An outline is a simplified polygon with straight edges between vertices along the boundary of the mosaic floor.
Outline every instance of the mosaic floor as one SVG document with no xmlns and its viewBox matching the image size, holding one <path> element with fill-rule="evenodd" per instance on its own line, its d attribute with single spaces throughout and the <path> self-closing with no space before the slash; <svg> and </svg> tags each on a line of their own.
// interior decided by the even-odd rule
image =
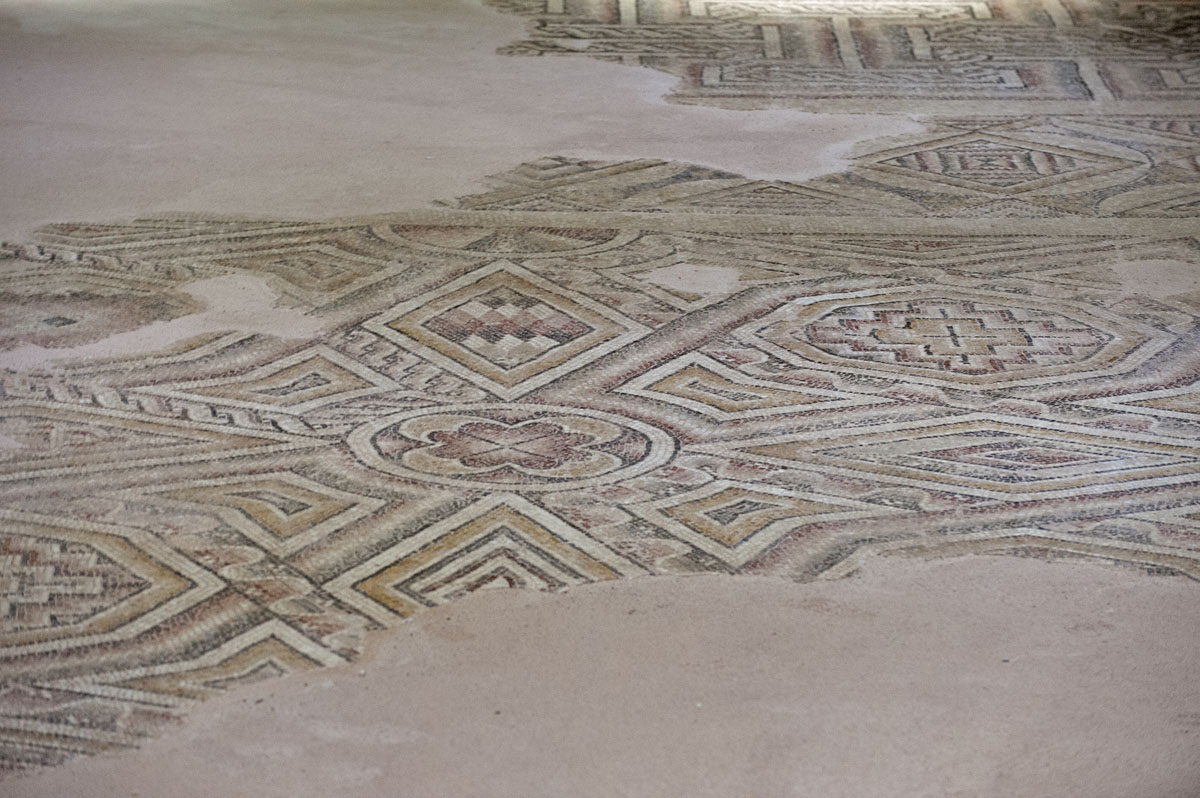
<svg viewBox="0 0 1200 798">
<path fill-rule="evenodd" d="M 182 216 L 56 224 L 0 251 L 4 326 L 0 371 L 0 766 L 16 769 L 129 745 L 178 718 L 194 700 L 271 675 L 342 663 L 362 653 L 367 633 L 481 588 L 555 589 L 630 576 L 716 572 L 827 580 L 853 573 L 868 557 L 988 554 L 1089 561 L 1200 580 L 1200 291 L 1144 277 L 1155 268 L 1200 269 L 1200 129 L 1195 8 L 1180 2 L 1121 2 L 1122 27 L 1090 26 L 1082 3 L 861 3 L 850 16 L 825 5 L 740 0 L 663 4 L 672 14 L 645 16 L 646 3 L 495 0 L 502 9 L 534 15 L 535 39 L 513 51 L 598 53 L 679 73 L 686 103 L 866 97 L 865 90 L 969 103 L 981 115 L 1002 102 L 1009 115 L 930 119 L 925 134 L 865 146 L 848 170 L 802 183 L 752 180 L 710 168 L 651 160 L 600 162 L 549 156 L 492 178 L 489 189 L 424 212 L 313 222 Z M 187 328 L 206 308 L 194 285 L 251 277 L 305 324 L 276 336 L 247 322 Z M 1155 102 L 1158 112 L 1089 113 L 1076 106 L 1107 99 Z M 1063 101 L 1069 109 L 1023 116 L 1029 99 Z M 85 356 L 98 340 L 127 347 L 120 357 Z M 1071 44 L 1069 60 L 1034 58 L 1051 44 Z M 151 329 L 149 345 L 120 337 Z"/>
<path fill-rule="evenodd" d="M 1189 0 L 784 0 L 486 0 L 494 8 L 531 17 L 530 38 L 502 49 L 510 55 L 581 55 L 662 70 L 680 78 L 673 100 L 742 109 L 792 105 L 810 110 L 911 112 L 916 99 L 922 112 L 975 114 L 1083 110 L 1098 103 L 1159 113 L 1172 107 L 1186 114 L 1200 98 L 1200 10 Z"/>
</svg>

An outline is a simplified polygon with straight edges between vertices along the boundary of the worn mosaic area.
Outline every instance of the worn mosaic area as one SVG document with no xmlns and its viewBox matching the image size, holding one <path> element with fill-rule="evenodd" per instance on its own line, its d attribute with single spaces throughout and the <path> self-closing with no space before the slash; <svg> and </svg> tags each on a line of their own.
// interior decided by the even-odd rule
<svg viewBox="0 0 1200 798">
<path fill-rule="evenodd" d="M 1133 116 L 1096 117 L 1039 115 L 1005 120 L 949 119 L 930 121 L 927 132 L 884 143 L 870 143 L 852 158 L 852 169 L 799 183 L 750 179 L 711 168 L 653 160 L 602 162 L 549 157 L 492 178 L 492 191 L 460 200 L 454 207 L 476 210 L 613 211 L 962 218 L 1039 217 L 1200 218 L 1200 121 L 1193 117 Z"/>
<path fill-rule="evenodd" d="M 1200 9 L 1187 0 L 855 0 L 486 0 L 494 8 L 530 17 L 529 38 L 500 50 L 511 55 L 580 55 L 659 69 L 680 78 L 674 100 L 739 108 L 791 106 L 815 110 L 912 111 L 911 100 L 921 100 L 923 112 L 1008 113 L 1153 103 L 1158 111 L 1174 106 L 1186 114 L 1200 98 Z"/>
<path fill-rule="evenodd" d="M 3 580 L 0 584 L 0 764 L 13 769 L 135 743 L 203 697 L 241 683 L 349 660 L 362 650 L 366 632 L 473 591 L 496 587 L 557 588 L 629 576 L 705 572 L 771 574 L 802 580 L 850 574 L 869 555 L 995 553 L 1088 560 L 1200 579 L 1200 295 L 1149 296 L 1128 291 L 1108 265 L 1150 258 L 1200 263 L 1194 223 L 1173 206 L 1135 218 L 948 220 L 759 215 L 729 205 L 730 192 L 771 186 L 669 164 L 596 165 L 549 159 L 518 169 L 497 192 L 460 201 L 461 209 L 324 223 L 175 218 L 45 227 L 34 244 L 0 249 L 4 306 L 20 309 L 17 340 L 66 349 L 148 322 L 185 318 L 200 311 L 184 287 L 219 275 L 252 274 L 325 329 L 301 339 L 227 329 L 117 357 L 10 366 L 0 379 L 0 501 Z M 1200 144 L 1195 122 L 1145 120 L 1120 134 L 1176 158 Z M 1031 158 L 963 157 L 985 185 L 1020 186 Z M 1093 174 L 1053 201 L 1095 209 Z M 672 190 L 706 213 L 671 213 Z M 634 184 L 661 206 L 651 215 L 636 191 L 609 191 Z"/>
</svg>

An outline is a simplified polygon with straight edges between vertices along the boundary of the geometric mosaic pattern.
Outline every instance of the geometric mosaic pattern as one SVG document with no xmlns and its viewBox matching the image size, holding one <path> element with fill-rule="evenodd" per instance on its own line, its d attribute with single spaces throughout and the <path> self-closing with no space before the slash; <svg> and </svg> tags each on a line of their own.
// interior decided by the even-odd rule
<svg viewBox="0 0 1200 798">
<path fill-rule="evenodd" d="M 5 591 L 0 601 L 6 639 L 12 639 L 19 634 L 79 625 L 98 615 L 105 613 L 131 596 L 144 590 L 149 583 L 88 544 L 35 537 L 9 532 L 3 537 L 3 550 L 8 566 L 4 574 Z"/>
<path fill-rule="evenodd" d="M 871 473 L 898 484 L 929 487 L 951 480 L 959 493 L 990 498 L 1031 500 L 1041 496 L 1076 496 L 1099 481 L 1107 488 L 1165 485 L 1193 479 L 1200 462 L 1200 452 L 1190 443 L 1138 434 L 1096 435 L 1085 428 L 1043 422 L 1031 425 L 963 415 L 938 420 L 894 425 L 884 433 L 872 430 L 842 435 L 832 441 L 824 434 L 803 433 L 738 442 L 737 450 L 765 462 L 784 464 L 802 463 L 854 473 Z"/>
<path fill-rule="evenodd" d="M 1059 315 L 957 299 L 934 297 L 888 305 L 860 305 L 843 307 L 807 325 L 804 336 L 822 351 L 848 358 L 903 364 L 918 369 L 978 375 L 1031 370 L 1043 364 L 1076 364 L 1090 359 L 1114 336 Z"/>
<path fill-rule="evenodd" d="M 1200 49 L 1195 45 L 1196 15 L 1187 2 L 1087 3 L 1058 1 L 983 0 L 979 2 L 848 0 L 691 0 L 663 4 L 644 0 L 487 0 L 496 9 L 529 17 L 529 38 L 500 49 L 502 53 L 524 56 L 583 56 L 659 69 L 680 78 L 673 100 L 735 108 L 760 108 L 783 105 L 825 111 L 908 112 L 914 99 L 931 112 L 984 114 L 1036 108 L 1079 111 L 1091 106 L 1134 109 L 1150 100 L 1161 110 L 1177 106 L 1182 113 L 1200 97 Z M 1003 186 L 1019 171 L 1048 174 L 1089 168 L 1086 159 L 1030 157 L 1017 148 L 1002 158 L 990 154 L 979 160 L 968 145 L 911 161 L 926 164 L 937 161 L 969 178 Z"/>
<path fill-rule="evenodd" d="M 754 180 L 696 164 L 545 157 L 491 178 L 486 190 L 427 211 L 320 223 L 178 216 L 48 225 L 29 243 L 0 246 L 0 769 L 14 770 L 129 746 L 177 719 L 194 700 L 279 674 L 343 664 L 363 652 L 369 632 L 476 591 L 513 588 L 559 590 L 591 582 L 656 574 L 743 573 L 806 580 L 845 577 L 872 557 L 991 555 L 1091 561 L 1200 581 L 1200 292 L 1143 291 L 1111 267 L 1142 261 L 1200 264 L 1200 79 L 1196 13 L 1183 2 L 848 0 L 488 0 L 492 6 L 529 17 L 531 36 L 510 53 L 596 57 L 659 68 L 680 78 L 674 100 L 715 105 L 928 114 L 923 133 L 862 145 L 846 171 L 801 182 Z M 227 275 L 255 276 L 321 330 L 300 339 L 228 328 L 138 353 L 20 365 L 8 352 L 21 346 L 66 349 L 203 311 L 188 286 Z"/>
<path fill-rule="evenodd" d="M 1035 112 L 998 118 L 959 117 L 922 120 L 928 130 L 883 143 L 866 143 L 853 155 L 851 170 L 803 181 L 753 180 L 712 168 L 652 160 L 609 162 L 549 157 L 490 178 L 490 191 L 459 199 L 455 207 L 476 210 L 695 212 L 791 216 L 1001 218 L 1195 218 L 1200 215 L 1200 155 L 1200 120 L 1192 106 L 1183 116 L 1155 115 L 1088 116 Z"/>
<path fill-rule="evenodd" d="M 510 404 L 447 405 L 388 416 L 356 428 L 346 441 L 350 449 L 364 465 L 399 476 L 456 487 L 517 487 L 538 492 L 611 483 L 647 472 L 667 462 L 676 444 L 669 435 L 650 425 L 616 415 L 577 407 L 538 404 L 534 405 Z"/>
<path fill-rule="evenodd" d="M 86 271 L 97 286 L 139 283 L 154 314 L 189 313 L 178 287 L 220 274 L 251 272 L 325 324 L 323 333 L 301 341 L 227 330 L 140 355 L 62 361 L 0 374 L 0 664 L 0 764 L 15 769 L 130 745 L 176 718 L 194 700 L 262 678 L 349 661 L 363 650 L 366 633 L 475 590 L 519 587 L 549 590 L 628 576 L 709 572 L 775 574 L 798 580 L 844 576 L 872 556 L 953 556 L 972 553 L 1101 560 L 1144 571 L 1200 578 L 1200 297 L 1149 298 L 1121 287 L 1104 264 L 1142 258 L 1200 261 L 1191 221 L 1168 215 L 1031 227 L 1027 219 L 910 218 L 900 230 L 881 220 L 850 228 L 841 216 L 759 214 L 729 207 L 718 189 L 707 214 L 619 210 L 599 216 L 560 208 L 444 211 L 324 225 L 170 217 L 107 225 L 50 225 L 33 245 L 3 247 L 0 268 L 36 304 L 39 288 Z M 920 171 L 1012 189 L 968 143 Z M 103 331 L 108 313 L 86 292 L 54 299 L 54 313 Z M 1015 155 L 1026 168 L 1064 175 L 1105 162 Z M 30 335 L 47 345 L 78 345 L 76 325 L 32 325 Z M 327 261 L 283 270 L 290 252 L 329 252 Z M 587 168 L 562 185 L 583 194 L 603 168 Z M 1194 129 L 1154 124 L 1155 135 L 1193 142 Z M 926 162 L 916 155 L 883 159 L 896 169 Z"/>
<path fill-rule="evenodd" d="M 515 398 L 623 344 L 635 340 L 647 331 L 642 325 L 577 292 L 568 290 L 551 290 L 534 274 L 514 264 L 498 261 L 470 273 L 446 289 L 424 294 L 385 311 L 363 327 L 395 342 L 415 349 L 449 370 L 504 398 Z"/>
<path fill-rule="evenodd" d="M 739 336 L 784 359 L 865 373 L 907 374 L 912 379 L 947 385 L 1016 385 L 1055 375 L 1081 376 L 1131 369 L 1166 342 L 1153 342 L 1153 331 L 1131 320 L 1106 318 L 1061 299 L 1049 306 L 1015 297 L 995 297 L 993 302 L 967 296 L 933 295 L 927 290 L 914 294 L 906 290 L 869 296 L 823 297 L 818 301 L 790 302 L 738 332 Z"/>
<path fill-rule="evenodd" d="M 1120 168 L 1123 164 L 1118 160 L 1105 164 L 1096 156 L 1047 147 L 1040 148 L 1004 141 L 992 136 L 968 135 L 945 141 L 932 142 L 918 149 L 909 148 L 900 154 L 875 161 L 876 169 L 890 168 L 895 174 L 921 176 L 930 175 L 950 183 L 969 187 L 980 186 L 990 190 L 1011 190 L 1024 191 L 1041 181 L 1052 182 L 1054 178 L 1069 175 L 1073 178 L 1102 174 L 1105 170 L 1097 167 Z"/>
<path fill-rule="evenodd" d="M 140 355 L 59 361 L 0 374 L 0 672 L 0 764 L 15 769 L 135 744 L 202 698 L 247 682 L 348 661 L 363 650 L 368 632 L 474 591 L 518 587 L 551 590 L 629 576 L 710 572 L 772 574 L 799 580 L 844 576 L 872 556 L 1010 555 L 1100 560 L 1147 572 L 1200 577 L 1200 296 L 1153 298 L 1124 289 L 1104 264 L 1144 258 L 1200 261 L 1192 221 L 1169 214 L 1031 226 L 1028 219 L 909 218 L 901 229 L 881 219 L 848 226 L 843 216 L 759 214 L 729 207 L 718 190 L 707 213 L 619 210 L 600 215 L 557 209 L 456 210 L 323 224 L 164 217 L 125 224 L 48 226 L 35 244 L 3 247 L 0 269 L 36 305 L 39 287 L 86 272 L 95 285 L 139 285 L 155 315 L 189 313 L 179 286 L 228 273 L 253 273 L 324 324 L 322 333 L 300 340 L 218 331 Z M 104 331 L 108 312 L 85 292 L 54 299 L 54 313 Z M 78 346 L 76 324 L 32 325 L 30 335 L 45 345 Z M 290 251 L 331 254 L 295 272 L 278 265 Z M 1194 131 L 1167 123 L 1153 134 L 1192 142 Z M 570 190 L 583 193 L 600 168 L 575 171 Z M 1064 159 L 1034 164 L 1044 171 L 1094 168 Z M 977 183 L 993 167 L 972 160 Z"/>
<path fill-rule="evenodd" d="M 614 389 L 619 392 L 661 402 L 668 402 L 720 421 L 744 420 L 791 413 L 801 406 L 806 410 L 823 410 L 890 402 L 886 399 L 873 399 L 847 392 L 839 392 L 822 388 L 789 386 L 775 381 L 756 379 L 733 369 L 706 355 L 694 354 L 682 356 L 647 372 Z"/>
<path fill-rule="evenodd" d="M 0 374 L 0 563 L 0 764 L 14 769 L 133 744 L 185 711 L 190 702 L 246 682 L 352 660 L 370 631 L 477 590 L 518 587 L 551 590 L 627 576 L 708 572 L 774 574 L 800 580 L 846 575 L 871 556 L 955 556 L 969 553 L 1100 560 L 1144 571 L 1200 577 L 1200 296 L 1153 298 L 1124 289 L 1104 264 L 1144 258 L 1200 261 L 1191 221 L 1168 215 L 1031 227 L 1027 219 L 909 219 L 903 231 L 882 220 L 854 230 L 841 217 L 730 212 L 718 190 L 709 213 L 614 211 L 593 228 L 585 210 L 444 211 L 324 225 L 169 217 L 106 225 L 50 225 L 32 245 L 4 247 L 0 267 L 28 295 L 85 265 L 96 284 L 119 285 L 153 271 L 148 307 L 174 308 L 179 285 L 232 272 L 252 272 L 326 325 L 305 341 L 232 331 L 212 333 L 140 355 L 62 361 Z M 85 293 L 55 300 L 55 313 L 104 330 L 104 311 Z M 296 272 L 279 268 L 281 252 L 339 251 L 339 241 L 355 241 L 356 259 L 334 257 Z M 958 177 L 988 183 L 989 167 L 968 149 L 940 157 Z M 33 325 L 36 341 L 75 346 L 79 335 L 68 325 Z M 1094 168 L 1064 158 L 1032 164 L 1045 173 Z M 314 274 L 351 292 L 310 293 Z M 1167 123 L 1154 136 L 1194 136 Z M 379 272 L 360 270 L 369 249 Z"/>
</svg>

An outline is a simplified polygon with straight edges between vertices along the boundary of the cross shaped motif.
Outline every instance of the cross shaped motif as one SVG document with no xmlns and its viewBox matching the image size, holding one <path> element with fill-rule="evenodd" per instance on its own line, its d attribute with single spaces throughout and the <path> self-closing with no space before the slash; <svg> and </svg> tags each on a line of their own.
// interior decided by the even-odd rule
<svg viewBox="0 0 1200 798">
<path fill-rule="evenodd" d="M 921 346 L 927 354 L 939 356 L 960 356 L 964 362 L 971 355 L 984 355 L 993 353 L 996 346 L 1031 346 L 1032 342 L 1022 331 L 1012 328 L 988 329 L 976 318 L 914 318 L 901 328 L 886 327 L 874 331 L 874 337 L 887 344 L 907 344 Z"/>
</svg>

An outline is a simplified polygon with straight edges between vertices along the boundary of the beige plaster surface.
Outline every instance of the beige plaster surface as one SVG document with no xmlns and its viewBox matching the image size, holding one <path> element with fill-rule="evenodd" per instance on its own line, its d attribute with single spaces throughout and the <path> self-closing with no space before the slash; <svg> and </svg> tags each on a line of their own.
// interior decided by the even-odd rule
<svg viewBox="0 0 1200 798">
<path fill-rule="evenodd" d="M 4 785 L 10 798 L 62 796 L 256 796 L 585 796 L 904 798 L 1191 798 L 1200 792 L 1200 595 L 1189 579 L 1152 576 L 1102 565 L 974 556 L 937 562 L 876 558 L 857 576 L 840 581 L 802 584 L 746 577 L 660 577 L 583 587 L 563 595 L 485 590 L 377 636 L 374 651 L 357 664 L 260 683 L 210 701 L 191 714 L 183 727 L 133 753 L 85 760 Z"/>
<path fill-rule="evenodd" d="M 704 295 L 719 295 L 735 293 L 740 287 L 741 271 L 731 267 L 697 265 L 686 263 L 680 263 L 674 265 L 653 270 L 644 274 L 644 279 L 658 286 L 678 291 L 686 291 Z"/>
<path fill-rule="evenodd" d="M 496 48 L 523 36 L 525 19 L 486 8 L 476 0 L 400 0 L 392 2 L 179 0 L 0 0 L 0 239 L 24 240 L 37 224 L 68 220 L 102 221 L 161 211 L 231 212 L 283 218 L 320 218 L 426 207 L 429 202 L 479 191 L 481 178 L 549 154 L 604 159 L 655 158 L 694 162 L 761 179 L 804 179 L 844 168 L 844 157 L 858 141 L 919 131 L 922 126 L 904 117 L 808 114 L 785 110 L 744 112 L 674 105 L 663 100 L 675 79 L 653 70 L 583 59 L 512 58 L 495 55 Z"/>
<path fill-rule="evenodd" d="M 1147 259 L 1145 260 L 1125 260 L 1114 263 L 1111 268 L 1124 290 L 1132 294 L 1139 294 L 1160 298 L 1185 295 L 1200 295 L 1200 262 L 1190 260 L 1168 259 Z"/>
</svg>

